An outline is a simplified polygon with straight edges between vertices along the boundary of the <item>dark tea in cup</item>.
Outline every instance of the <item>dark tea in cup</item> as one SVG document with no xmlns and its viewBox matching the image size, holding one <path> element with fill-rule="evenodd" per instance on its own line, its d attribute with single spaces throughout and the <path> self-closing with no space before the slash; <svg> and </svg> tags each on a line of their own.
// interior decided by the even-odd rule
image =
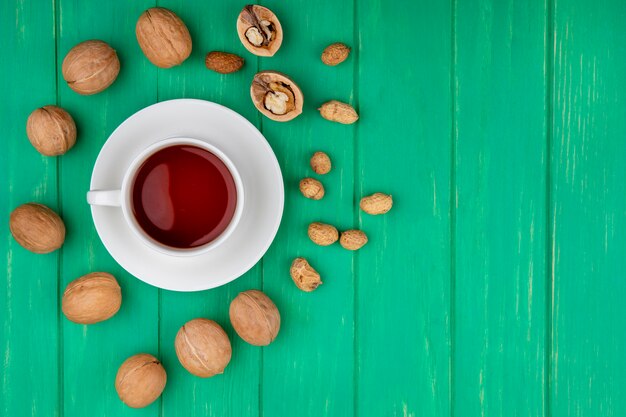
<svg viewBox="0 0 626 417">
<path fill-rule="evenodd" d="M 179 144 L 160 149 L 147 157 L 137 170 L 130 192 L 132 212 L 138 225 L 147 235 L 160 244 L 178 249 L 193 249 L 208 244 L 217 238 L 227 229 L 233 218 L 237 204 L 237 187 L 232 174 L 224 162 L 217 156 L 206 149 L 188 144 Z"/>
</svg>

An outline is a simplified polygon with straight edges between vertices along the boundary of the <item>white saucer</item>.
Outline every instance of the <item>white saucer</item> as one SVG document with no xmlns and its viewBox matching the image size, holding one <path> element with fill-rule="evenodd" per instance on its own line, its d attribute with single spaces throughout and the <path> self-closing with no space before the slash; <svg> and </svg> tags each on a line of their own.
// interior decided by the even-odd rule
<svg viewBox="0 0 626 417">
<path fill-rule="evenodd" d="M 159 103 L 148 107 L 132 115 L 113 132 L 101 150 L 94 167 L 91 182 L 91 190 L 119 189 L 125 172 L 132 160 L 147 147 L 160 140 L 171 137 L 190 137 L 205 141 L 222 150 L 231 160 L 238 170 L 242 179 L 246 202 L 240 221 L 233 233 L 219 246 L 204 254 L 192 257 L 175 257 L 156 252 L 140 241 L 128 226 L 119 207 L 92 206 L 91 210 L 96 229 L 105 247 L 119 264 L 133 275 L 149 284 L 165 289 L 180 291 L 197 291 L 217 287 L 236 279 L 255 265 L 268 249 L 277 232 L 282 215 L 284 202 L 284 186 L 279 164 L 269 144 L 260 132 L 241 115 L 223 106 L 207 101 L 188 99 L 178 99 Z"/>
</svg>

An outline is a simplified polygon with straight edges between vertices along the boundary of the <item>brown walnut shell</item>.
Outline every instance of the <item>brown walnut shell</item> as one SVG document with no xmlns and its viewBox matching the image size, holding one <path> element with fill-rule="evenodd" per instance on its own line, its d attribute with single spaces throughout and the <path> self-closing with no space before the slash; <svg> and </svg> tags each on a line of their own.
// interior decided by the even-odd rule
<svg viewBox="0 0 626 417">
<path fill-rule="evenodd" d="M 282 44 L 283 36 L 282 26 L 274 13 L 265 7 L 258 5 L 247 5 L 242 10 L 237 20 L 237 33 L 242 43 L 247 50 L 255 55 L 270 57 L 276 53 Z"/>
<path fill-rule="evenodd" d="M 167 380 L 167 375 L 165 370 L 159 360 L 150 354 L 141 353 L 130 357 L 123 362 L 117 373 L 115 383 L 115 388 L 121 400 L 127 405 L 132 408 L 139 408 L 146 407 L 157 399 L 161 394 L 165 387 Z"/>
<path fill-rule="evenodd" d="M 301 114 L 304 100 L 302 92 L 295 82 L 285 75 L 274 71 L 263 71 L 258 73 L 254 76 L 250 91 L 252 100 L 256 108 L 267 117 L 276 121 L 283 122 L 291 120 Z"/>
<path fill-rule="evenodd" d="M 121 288 L 116 280 L 111 274 L 103 272 L 95 272 L 86 275 L 71 282 L 67 285 L 62 298 L 62 310 L 65 315 L 70 321 L 81 324 L 91 324 L 103 321 L 109 319 L 119 311 L 122 300 Z"/>
<path fill-rule="evenodd" d="M 192 49 L 192 40 L 189 32 L 183 21 L 173 12 L 167 9 L 159 7 L 155 7 L 144 11 L 139 18 L 136 25 L 136 37 L 140 47 L 147 58 L 156 66 L 162 68 L 169 68 L 181 64 L 190 56 Z"/>
<path fill-rule="evenodd" d="M 98 40 L 90 40 L 80 43 L 71 49 L 65 57 L 62 64 L 62 74 L 69 87 L 76 92 L 82 95 L 90 95 L 98 93 L 104 90 L 112 84 L 118 76 L 120 69 L 120 63 L 115 50 L 105 42 Z"/>
<path fill-rule="evenodd" d="M 42 154 L 48 156 L 55 156 L 64 154 L 75 145 L 77 135 L 75 122 L 69 113 L 62 108 L 52 105 L 47 105 L 33 111 L 28 117 L 26 129 L 29 140 L 35 149 Z"/>
<path fill-rule="evenodd" d="M 280 314 L 276 306 L 267 295 L 260 291 L 256 290 L 249 290 L 241 293 L 231 302 L 229 313 L 232 325 L 236 332 L 242 339 L 251 344 L 257 346 L 265 346 L 270 344 L 278 335 L 280 328 Z"/>
<path fill-rule="evenodd" d="M 43 205 L 35 203 L 28 203 L 20 206 L 13 210 L 10 216 L 10 220 L 9 224 L 11 233 L 17 242 L 26 249 L 34 253 L 43 254 L 51 252 L 61 247 L 65 238 L 65 227 L 61 218 L 51 209 Z"/>
<path fill-rule="evenodd" d="M 192 374 L 204 378 L 211 377 L 218 374 L 222 374 L 231 359 L 232 353 L 231 343 L 227 335 L 220 325 L 210 319 L 198 318 L 188 322 L 181 327 L 176 336 L 175 343 L 175 349 L 179 360 L 183 367 Z"/>
</svg>

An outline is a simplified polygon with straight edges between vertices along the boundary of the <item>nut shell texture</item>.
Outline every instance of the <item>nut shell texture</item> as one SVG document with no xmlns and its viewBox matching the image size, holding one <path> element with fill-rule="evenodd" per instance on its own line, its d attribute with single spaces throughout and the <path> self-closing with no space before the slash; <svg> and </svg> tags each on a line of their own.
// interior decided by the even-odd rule
<svg viewBox="0 0 626 417">
<path fill-rule="evenodd" d="M 372 215 L 377 215 L 387 213 L 391 209 L 393 205 L 393 201 L 392 196 L 386 194 L 380 193 L 375 193 L 371 195 L 362 198 L 360 202 L 360 208 L 365 212 Z"/>
<path fill-rule="evenodd" d="M 53 156 L 62 155 L 75 145 L 77 133 L 75 122 L 69 113 L 57 106 L 49 105 L 33 111 L 28 117 L 26 129 L 29 140 L 35 149 L 42 154 L 48 156 Z"/>
<path fill-rule="evenodd" d="M 311 241 L 318 245 L 322 246 L 326 246 L 330 245 L 334 243 L 338 240 L 339 236 L 338 230 L 334 226 L 318 222 L 310 224 L 308 228 L 308 235 Z"/>
<path fill-rule="evenodd" d="M 348 230 L 341 233 L 340 242 L 342 247 L 348 250 L 357 250 L 364 246 L 368 241 L 368 239 L 365 233 L 359 230 Z"/>
<path fill-rule="evenodd" d="M 226 74 L 235 72 L 241 69 L 244 64 L 244 59 L 236 54 L 216 51 L 207 53 L 205 60 L 205 66 L 209 69 L 222 74 Z"/>
<path fill-rule="evenodd" d="M 310 178 L 305 178 L 300 181 L 299 186 L 301 193 L 307 198 L 315 200 L 319 200 L 324 197 L 325 191 L 322 183 L 316 179 Z"/>
<path fill-rule="evenodd" d="M 192 49 L 192 42 L 190 34 L 184 22 L 173 12 L 164 8 L 155 7 L 144 11 L 137 21 L 136 28 L 136 35 L 138 43 L 144 54 L 155 66 L 162 68 L 169 68 L 181 64 L 190 56 Z"/>
<path fill-rule="evenodd" d="M 332 167 L 331 161 L 329 157 L 326 153 L 318 151 L 314 153 L 310 160 L 311 167 L 315 173 L 322 175 L 329 173 Z"/>
<path fill-rule="evenodd" d="M 210 319 L 198 318 L 190 321 L 183 325 L 177 334 L 175 341 L 175 347 L 176 353 L 180 362 L 191 374 L 205 378 L 223 373 L 231 358 L 232 354 L 232 350 L 230 341 L 227 335 L 220 325 Z"/>
<path fill-rule="evenodd" d="M 310 265 L 306 259 L 302 258 L 297 258 L 291 263 L 290 274 L 293 281 L 298 288 L 306 292 L 313 292 L 322 282 L 319 273 Z"/>
<path fill-rule="evenodd" d="M 237 19 L 237 32 L 241 42 L 246 49 L 253 54 L 259 56 L 271 57 L 278 51 L 282 43 L 283 37 L 283 31 L 280 22 L 274 13 L 267 8 L 259 5 L 247 5 L 242 10 Z"/>
<path fill-rule="evenodd" d="M 250 290 L 240 293 L 231 303 L 229 312 L 232 325 L 239 336 L 247 342 L 253 345 L 260 346 L 269 345 L 278 335 L 280 328 L 280 314 L 274 303 L 263 292 L 256 290 Z"/>
<path fill-rule="evenodd" d="M 322 62 L 327 65 L 331 66 L 335 66 L 345 61 L 348 57 L 352 49 L 343 43 L 333 43 L 324 49 L 321 58 Z"/>
<path fill-rule="evenodd" d="M 115 388 L 121 400 L 130 407 L 135 408 L 140 408 L 145 407 L 155 401 L 161 394 L 167 382 L 167 376 L 165 370 L 159 360 L 153 356 L 148 354 L 142 353 L 130 357 L 123 362 L 118 371 L 115 382 Z"/>
<path fill-rule="evenodd" d="M 353 107 L 346 103 L 340 102 L 336 100 L 331 100 L 331 101 L 324 103 L 319 109 L 321 115 L 324 119 L 343 124 L 351 124 L 356 122 L 359 118 L 358 114 Z"/>
<path fill-rule="evenodd" d="M 114 49 L 105 42 L 98 40 L 89 40 L 78 44 L 70 50 L 64 59 L 62 65 L 62 74 L 69 87 L 76 92 L 82 95 L 90 95 L 98 93 L 104 90 L 112 84 L 118 76 L 120 68 L 120 62 Z"/>
<path fill-rule="evenodd" d="M 65 238 L 65 227 L 61 218 L 51 209 L 43 205 L 35 203 L 28 203 L 18 207 L 11 213 L 9 225 L 11 233 L 17 242 L 26 249 L 35 253 L 42 254 L 51 252 L 61 247 Z"/>
<path fill-rule="evenodd" d="M 76 323 L 85 324 L 92 324 L 106 320 L 113 316 L 119 311 L 122 300 L 121 289 L 115 278 L 110 274 L 103 272 L 94 272 L 77 279 L 69 283 L 64 292 L 62 299 L 62 311 L 69 320 Z"/>
<path fill-rule="evenodd" d="M 300 89 L 296 83 L 287 76 L 281 73 L 273 71 L 263 71 L 256 74 L 253 79 L 250 92 L 253 103 L 258 110 L 267 117 L 273 120 L 281 122 L 290 121 L 302 113 L 304 98 Z"/>
</svg>

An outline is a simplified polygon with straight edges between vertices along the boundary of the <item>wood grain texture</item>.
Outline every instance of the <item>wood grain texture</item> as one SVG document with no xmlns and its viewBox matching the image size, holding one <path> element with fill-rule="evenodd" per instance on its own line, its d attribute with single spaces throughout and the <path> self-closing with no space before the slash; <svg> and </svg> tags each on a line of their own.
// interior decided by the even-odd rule
<svg viewBox="0 0 626 417">
<path fill-rule="evenodd" d="M 544 414 L 545 367 L 546 177 L 546 73 L 545 58 L 546 6 L 541 2 L 480 0 L 476 2 L 457 2 L 455 17 L 455 139 L 456 217 L 454 239 L 456 243 L 455 315 L 454 410 L 458 415 L 469 416 L 495 415 L 518 416 L 540 416 Z"/>
<path fill-rule="evenodd" d="M 259 389 L 261 349 L 246 343 L 236 335 L 230 323 L 228 312 L 231 300 L 241 291 L 261 288 L 262 266 L 257 265 L 242 277 L 229 284 L 213 290 L 194 293 L 161 292 L 161 335 L 160 340 L 164 363 L 168 370 L 170 385 L 164 395 L 162 415 L 166 417 L 175 416 L 259 416 Z M 210 100 L 229 107 L 243 115 L 254 123 L 258 120 L 257 113 L 249 98 L 248 82 L 257 70 L 257 60 L 245 51 L 238 38 L 235 27 L 237 17 L 245 2 L 190 2 L 182 0 L 159 0 L 159 6 L 171 9 L 181 17 L 188 27 L 194 43 L 191 57 L 179 67 L 159 71 L 158 96 L 160 101 L 184 97 Z M 197 317 L 205 317 L 216 321 L 227 331 L 232 345 L 233 357 L 224 374 L 203 380 L 190 374 L 180 364 L 174 351 L 174 338 L 180 327 L 187 321 Z M 242 71 L 225 75 L 215 73 L 204 67 L 204 56 L 211 50 L 227 51 L 245 57 L 246 61 Z"/>
<path fill-rule="evenodd" d="M 359 49 L 358 102 L 361 115 L 358 125 L 355 208 L 361 197 L 376 192 L 392 194 L 395 206 L 385 215 L 371 216 L 355 209 L 360 226 L 370 237 L 368 245 L 359 251 L 356 259 L 357 327 L 357 414 L 376 416 L 449 416 L 451 327 L 450 304 L 450 240 L 451 104 L 450 84 L 451 64 L 451 8 L 448 2 L 415 1 L 397 5 L 382 0 L 357 3 Z"/>
<path fill-rule="evenodd" d="M 144 409 L 132 410 L 120 401 L 114 388 L 115 377 L 119 366 L 127 357 L 139 353 L 148 353 L 158 356 L 158 303 L 157 290 L 131 276 L 114 261 L 104 248 L 94 228 L 89 207 L 86 203 L 86 192 L 89 188 L 92 168 L 101 147 L 115 128 L 131 114 L 155 101 L 156 70 L 140 56 L 134 34 L 136 18 L 150 4 L 145 1 L 133 2 L 122 9 L 111 3 L 58 0 L 58 63 L 59 68 L 66 53 L 76 44 L 88 39 L 100 39 L 108 43 L 117 51 L 121 64 L 120 74 L 113 85 L 101 93 L 91 96 L 80 96 L 70 89 L 59 74 L 58 87 L 59 103 L 75 116 L 79 133 L 75 147 L 63 157 L 60 167 L 60 189 L 63 216 L 66 220 L 68 236 L 64 249 L 59 277 L 63 285 L 89 272 L 104 271 L 114 275 L 122 288 L 122 307 L 114 317 L 104 322 L 89 326 L 75 324 L 64 318 L 60 335 L 63 339 L 63 355 L 59 364 L 62 369 L 63 393 L 62 415 L 67 417 L 97 414 L 120 416 L 130 415 L 157 416 L 159 412 L 159 402 Z"/>
<path fill-rule="evenodd" d="M 0 389 L 0 416 L 57 416 L 59 408 L 58 332 L 57 275 L 59 251 L 44 255 L 36 255 L 21 247 L 12 237 L 8 228 L 10 212 L 16 207 L 31 201 L 45 204 L 58 211 L 57 186 L 57 158 L 42 156 L 32 147 L 26 135 L 26 121 L 30 113 L 37 108 L 56 102 L 54 17 L 52 1 L 40 1 L 37 5 L 17 0 L 0 2 L 0 37 L 3 47 L 0 56 L 0 90 L 2 94 L 0 105 L 0 125 L 2 129 L 0 140 L 0 229 L 2 236 L 0 240 Z"/>
<path fill-rule="evenodd" d="M 353 56 L 337 67 L 328 67 L 321 62 L 321 53 L 328 44 L 340 41 L 356 47 L 353 37 L 353 2 L 320 1 L 304 2 L 295 7 L 281 1 L 264 1 L 263 4 L 275 12 L 281 22 L 285 35 L 281 48 L 273 58 L 259 60 L 261 69 L 283 72 L 293 78 L 304 94 L 304 112 L 291 122 L 282 123 L 262 118 L 262 130 L 276 153 L 284 176 L 286 201 L 283 220 L 276 239 L 263 261 L 264 290 L 276 303 L 282 314 L 282 329 L 275 342 L 263 350 L 263 370 L 261 390 L 262 415 L 267 416 L 344 416 L 353 414 L 354 382 L 354 293 L 353 254 L 337 244 L 327 247 L 316 246 L 307 237 L 307 225 L 318 220 L 332 224 L 341 230 L 354 227 L 353 168 L 353 144 L 354 126 L 341 125 L 322 119 L 317 110 L 323 102 L 334 99 L 355 103 L 353 78 L 355 61 Z M 289 275 L 290 263 L 298 256 L 306 257 L 321 275 L 323 284 L 312 293 L 304 293 L 294 285 Z M 312 175 L 324 184 L 327 193 L 321 201 L 305 199 L 298 190 L 299 180 Z M 332 172 L 322 176 L 315 175 L 309 164 L 310 155 L 319 150 L 327 152 L 333 163 Z"/>
<path fill-rule="evenodd" d="M 626 343 L 626 330 L 623 325 L 626 260 L 626 184 L 623 179 L 626 162 L 626 118 L 626 31 L 623 23 L 626 18 L 626 4 L 618 1 L 592 3 L 570 0 L 556 0 L 554 12 L 554 57 L 553 134 L 551 152 L 552 169 L 551 226 L 553 235 L 552 258 L 552 331 L 551 416 L 618 416 L 626 414 L 626 399 L 624 392 L 626 361 L 623 350 Z"/>
</svg>

